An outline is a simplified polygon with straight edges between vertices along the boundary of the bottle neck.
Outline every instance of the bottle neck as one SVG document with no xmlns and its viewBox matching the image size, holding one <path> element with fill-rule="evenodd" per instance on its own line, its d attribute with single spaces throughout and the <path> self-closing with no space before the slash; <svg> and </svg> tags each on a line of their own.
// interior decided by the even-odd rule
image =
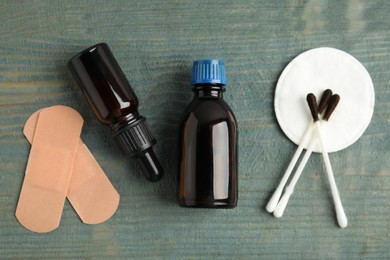
<svg viewBox="0 0 390 260">
<path fill-rule="evenodd" d="M 122 128 L 123 128 L 131 124 L 139 119 L 140 117 L 137 111 L 134 112 L 123 116 L 122 116 L 118 118 L 117 117 L 115 121 L 110 122 L 110 126 L 113 134 L 115 133 Z"/>
<path fill-rule="evenodd" d="M 215 84 L 196 84 L 192 89 L 195 94 L 195 98 L 201 97 L 202 98 L 223 98 L 223 92 L 225 92 L 225 89 L 223 85 Z"/>
</svg>

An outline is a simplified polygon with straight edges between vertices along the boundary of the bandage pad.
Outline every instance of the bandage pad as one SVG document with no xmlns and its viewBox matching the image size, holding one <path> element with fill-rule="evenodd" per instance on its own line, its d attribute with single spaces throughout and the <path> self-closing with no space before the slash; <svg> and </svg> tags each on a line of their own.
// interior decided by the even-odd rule
<svg viewBox="0 0 390 260">
<path fill-rule="evenodd" d="M 56 229 L 59 225 L 62 212 L 73 169 L 73 162 L 75 158 L 83 122 L 82 118 L 78 112 L 70 108 L 62 106 L 57 106 L 40 111 L 34 134 L 34 143 L 31 148 L 24 179 L 16 211 L 16 217 L 21 224 L 28 229 L 35 232 L 48 232 Z"/>
<path fill-rule="evenodd" d="M 112 216 L 118 208 L 120 197 L 118 193 L 113 186 L 91 153 L 82 141 L 83 140 L 79 139 L 77 151 L 73 166 L 73 172 L 67 192 L 67 197 L 75 210 L 83 222 L 87 224 L 96 224 L 104 222 Z M 35 144 L 34 137 L 35 129 L 41 109 L 30 116 L 25 125 L 23 132 L 30 143 Z"/>
<path fill-rule="evenodd" d="M 116 211 L 119 204 L 120 196 L 111 183 L 91 153 L 86 146 L 80 139 L 78 150 L 74 164 L 73 173 L 68 190 L 67 197 L 81 219 L 86 224 L 96 224 L 104 222 L 112 216 Z"/>
</svg>

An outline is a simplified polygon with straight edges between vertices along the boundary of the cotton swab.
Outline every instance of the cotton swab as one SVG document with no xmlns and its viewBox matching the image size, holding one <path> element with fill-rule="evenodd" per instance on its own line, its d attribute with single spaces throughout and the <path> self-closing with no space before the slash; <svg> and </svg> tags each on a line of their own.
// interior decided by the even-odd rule
<svg viewBox="0 0 390 260">
<path fill-rule="evenodd" d="M 266 210 L 270 213 L 274 212 L 276 208 L 280 198 L 283 190 L 291 174 L 291 173 L 295 166 L 303 150 L 305 145 L 308 143 L 309 139 L 310 138 L 313 131 L 313 124 L 310 124 L 307 128 L 303 138 L 302 139 L 288 166 L 278 186 L 273 194 L 270 199 L 266 207 Z"/>
<path fill-rule="evenodd" d="M 310 123 L 307 128 L 300 143 L 289 164 L 278 186 L 267 204 L 266 209 L 270 214 L 275 211 L 283 190 L 291 174 L 291 173 L 295 166 L 304 148 L 308 142 L 313 130 L 313 125 L 314 124 Z M 325 108 L 328 104 L 332 95 L 332 90 L 328 89 L 324 91 L 324 92 L 321 98 L 320 103 L 318 107 L 318 110 L 321 114 Z"/>
<path fill-rule="evenodd" d="M 338 223 L 341 228 L 345 228 L 348 223 L 346 215 L 344 211 L 336 184 L 332 168 L 330 162 L 329 158 L 323 138 L 321 127 L 318 116 L 317 108 L 316 99 L 314 95 L 310 93 L 307 96 L 307 101 L 311 111 L 316 129 L 322 152 L 322 154 L 326 170 L 328 179 L 330 186 L 333 199 L 335 206 L 336 215 Z M 332 96 L 332 100 L 337 100 L 336 106 L 340 98 L 338 95 L 334 95 L 334 99 Z M 324 117 L 324 121 L 328 119 L 330 115 L 326 113 Z M 334 105 L 333 111 L 335 107 Z"/>
<path fill-rule="evenodd" d="M 310 143 L 305 154 L 296 171 L 289 185 L 286 187 L 285 192 L 277 205 L 277 206 L 274 212 L 274 216 L 278 218 L 282 217 L 285 209 L 289 200 L 289 199 L 293 192 L 296 184 L 312 152 L 317 139 L 313 137 L 316 137 L 316 132 L 314 132 Z M 331 101 L 330 99 L 329 104 L 324 116 L 324 120 L 327 121 L 337 105 L 338 101 L 332 96 Z M 316 110 L 316 118 L 319 118 L 318 115 L 319 114 L 317 108 Z"/>
<path fill-rule="evenodd" d="M 282 197 L 278 203 L 273 213 L 275 217 L 279 218 L 283 216 L 284 211 L 286 207 L 290 197 L 292 195 L 295 186 L 309 158 L 310 157 L 314 147 L 315 141 L 314 134 L 312 140 L 310 143 L 306 151 L 304 156 L 301 161 L 291 181 L 287 187 L 286 188 L 284 193 Z"/>
</svg>

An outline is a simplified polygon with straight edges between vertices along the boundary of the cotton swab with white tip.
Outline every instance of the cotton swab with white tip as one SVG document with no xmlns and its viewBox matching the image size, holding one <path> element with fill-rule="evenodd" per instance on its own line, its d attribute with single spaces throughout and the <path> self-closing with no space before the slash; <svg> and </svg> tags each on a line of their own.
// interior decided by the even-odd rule
<svg viewBox="0 0 390 260">
<path fill-rule="evenodd" d="M 314 124 L 310 123 L 307 128 L 300 143 L 289 164 L 278 186 L 267 204 L 266 209 L 270 214 L 275 211 L 283 190 L 291 174 L 291 173 L 295 166 L 304 148 L 307 144 L 312 133 L 313 129 L 313 125 Z M 328 104 L 332 95 L 332 90 L 328 89 L 324 91 L 324 92 L 321 98 L 320 103 L 318 107 L 318 110 L 321 114 L 325 108 Z"/>
<path fill-rule="evenodd" d="M 284 193 L 282 197 L 278 203 L 273 213 L 275 217 L 279 218 L 283 216 L 284 211 L 286 207 L 290 197 L 292 194 L 294 190 L 294 188 L 308 160 L 311 155 L 316 140 L 313 135 L 312 141 L 310 143 L 306 151 L 304 156 L 301 161 L 291 181 L 287 187 L 286 188 Z"/>
<path fill-rule="evenodd" d="M 317 140 L 317 139 L 313 137 L 316 137 L 316 132 L 314 132 L 310 143 L 305 154 L 296 171 L 291 181 L 287 187 L 286 186 L 285 192 L 277 205 L 277 206 L 274 212 L 274 216 L 278 218 L 282 217 L 285 209 L 289 200 L 289 199 L 293 192 L 296 184 L 313 150 L 313 148 Z M 332 98 L 329 102 L 329 104 L 324 116 L 324 120 L 327 121 L 337 105 L 338 101 L 338 100 Z M 318 119 L 318 112 L 317 114 L 318 109 L 316 109 L 317 117 Z"/>
<path fill-rule="evenodd" d="M 314 95 L 310 93 L 307 96 L 307 101 L 310 108 L 313 119 L 316 127 L 317 133 L 321 148 L 328 179 L 330 186 L 333 199 L 335 206 L 336 215 L 338 223 L 341 228 L 345 228 L 348 223 L 346 215 L 344 211 L 336 184 L 332 168 L 330 162 L 329 158 L 323 138 L 321 127 L 321 125 L 319 121 L 317 108 L 316 99 Z M 333 95 L 331 102 L 335 103 L 334 107 L 328 106 L 328 110 L 333 108 L 334 109 L 338 102 L 340 98 L 338 95 Z M 323 119 L 328 120 L 330 115 L 326 112 Z M 333 111 L 329 111 L 331 115 Z"/>
<path fill-rule="evenodd" d="M 274 212 L 276 208 L 284 188 L 291 174 L 291 173 L 295 166 L 305 146 L 309 140 L 313 131 L 313 126 L 311 123 L 307 128 L 303 137 L 286 170 L 278 186 L 271 197 L 268 203 L 267 202 L 266 210 L 270 213 Z"/>
</svg>

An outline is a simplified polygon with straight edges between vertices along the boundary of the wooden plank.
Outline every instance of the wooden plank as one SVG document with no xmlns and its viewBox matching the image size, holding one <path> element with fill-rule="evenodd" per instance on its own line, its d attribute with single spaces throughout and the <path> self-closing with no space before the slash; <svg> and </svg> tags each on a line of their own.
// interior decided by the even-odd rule
<svg viewBox="0 0 390 260">
<path fill-rule="evenodd" d="M 390 133 L 390 72 L 390 1 L 365 2 L 357 0 L 339 1 L 175 1 L 57 1 L 1 1 L 0 9 L 0 258 L 178 258 L 301 259 L 326 258 L 367 259 L 390 258 L 390 206 Z M 355 56 L 368 70 L 373 80 L 376 93 L 375 111 L 371 124 L 359 141 L 345 150 L 330 155 L 350 225 L 341 231 L 337 226 L 321 157 L 317 154 L 311 158 L 300 180 L 283 218 L 275 219 L 263 210 L 296 148 L 279 129 L 273 110 L 274 89 L 279 75 L 290 60 L 304 50 L 321 46 L 340 48 Z M 30 147 L 22 134 L 22 126 L 30 114 L 39 108 L 56 104 L 68 105 L 80 111 L 85 120 L 82 137 L 122 196 L 116 215 L 104 224 L 91 226 L 82 224 L 69 204 L 65 205 L 60 228 L 50 234 L 34 234 L 23 228 L 14 215 Z M 183 209 L 176 204 L 177 144 L 177 125 L 180 114 L 191 98 L 189 82 L 192 59 L 206 57 L 224 59 L 227 65 L 228 87 L 225 98 L 235 112 L 239 125 L 239 203 L 235 210 Z M 78 51 L 102 41 L 108 42 L 140 100 L 140 112 L 147 117 L 157 141 L 156 151 L 166 171 L 165 179 L 155 185 L 145 181 L 133 163 L 122 156 L 110 137 L 109 129 L 98 123 L 66 67 L 66 62 Z"/>
</svg>

